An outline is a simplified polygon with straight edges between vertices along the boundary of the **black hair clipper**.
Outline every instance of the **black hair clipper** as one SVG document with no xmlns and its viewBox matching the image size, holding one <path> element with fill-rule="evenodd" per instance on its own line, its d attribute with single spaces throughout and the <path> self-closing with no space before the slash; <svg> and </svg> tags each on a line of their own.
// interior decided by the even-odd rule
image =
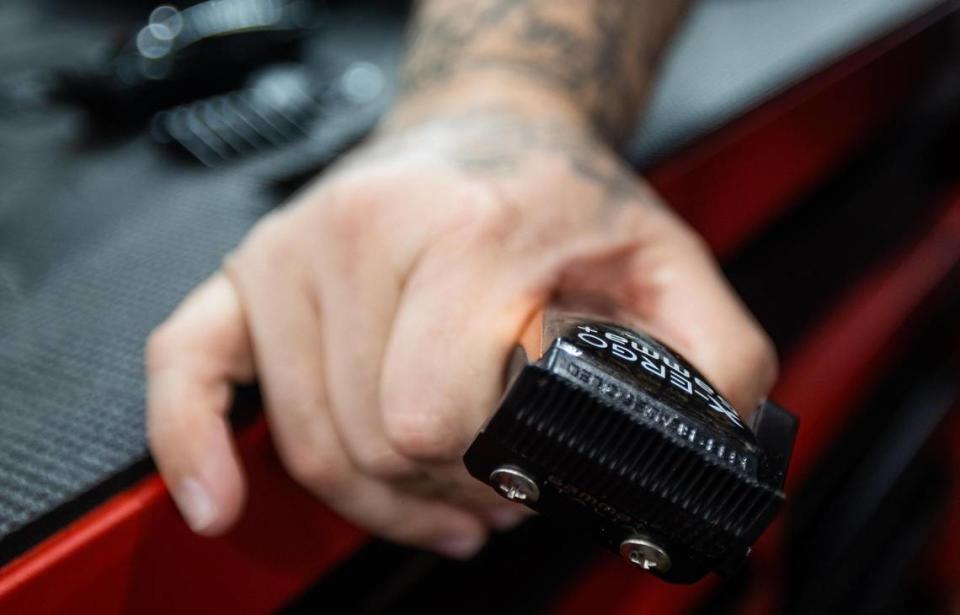
<svg viewBox="0 0 960 615">
<path fill-rule="evenodd" d="M 593 317 L 551 310 L 544 314 L 541 333 L 540 356 L 531 363 L 522 347 L 518 347 L 510 366 L 510 383 L 499 407 L 463 457 L 468 471 L 507 498 L 594 535 L 600 542 L 639 567 L 669 582 L 692 583 L 711 571 L 723 574 L 736 570 L 785 499 L 784 482 L 797 428 L 796 417 L 767 401 L 754 414 L 749 427 L 718 391 L 681 356 L 651 336 Z"/>
</svg>

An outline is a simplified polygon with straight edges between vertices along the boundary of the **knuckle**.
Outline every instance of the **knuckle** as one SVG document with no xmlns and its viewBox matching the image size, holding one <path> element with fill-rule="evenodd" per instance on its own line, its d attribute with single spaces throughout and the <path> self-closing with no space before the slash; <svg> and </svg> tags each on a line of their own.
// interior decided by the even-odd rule
<svg viewBox="0 0 960 615">
<path fill-rule="evenodd" d="M 336 457 L 314 447 L 303 445 L 289 445 L 281 447 L 281 458 L 290 476 L 298 483 L 319 496 L 327 497 L 338 492 L 342 489 L 345 478 L 345 468 L 343 462 Z"/>
<path fill-rule="evenodd" d="M 521 209 L 514 204 L 501 198 L 484 186 L 471 185 L 460 188 L 450 196 L 450 201 L 456 205 L 447 209 L 438 218 L 437 231 L 454 246 L 481 247 L 485 248 L 493 244 L 502 245 L 503 241 L 517 235 L 517 229 L 524 227 Z"/>
<path fill-rule="evenodd" d="M 361 445 L 355 450 L 356 464 L 367 475 L 387 480 L 404 478 L 417 470 L 410 462 L 395 450 L 386 442 Z"/>
<path fill-rule="evenodd" d="M 457 440 L 457 432 L 448 414 L 444 412 L 431 411 L 424 407 L 418 407 L 399 412 L 387 413 L 385 420 L 385 429 L 389 443 L 402 455 L 411 459 L 425 461 L 448 461 L 458 458 L 460 452 Z"/>
<path fill-rule="evenodd" d="M 457 224 L 463 228 L 472 229 L 476 239 L 483 244 L 498 243 L 511 236 L 520 224 L 519 218 L 520 214 L 518 210 L 506 203 L 491 204 L 488 198 L 481 196 L 473 196 L 473 206 L 462 208 Z"/>
<path fill-rule="evenodd" d="M 382 193 L 376 186 L 361 184 L 357 182 L 346 182 L 341 184 L 330 186 L 316 209 L 320 217 L 320 224 L 336 237 L 349 242 L 358 239 L 371 229 L 371 221 L 379 215 L 384 201 Z"/>
<path fill-rule="evenodd" d="M 159 460 L 164 460 L 176 455 L 183 443 L 191 440 L 198 431 L 198 425 L 199 417 L 192 413 L 175 411 L 157 412 L 155 408 L 147 408 L 145 429 L 147 440 L 152 454 Z"/>
<path fill-rule="evenodd" d="M 292 257 L 293 244 L 282 218 L 279 214 L 270 214 L 258 224 L 236 254 L 230 257 L 227 264 L 231 264 L 237 260 L 243 260 L 245 255 L 253 253 L 258 261 L 269 263 L 282 263 L 289 262 Z"/>
<path fill-rule="evenodd" d="M 181 346 L 181 340 L 176 328 L 167 321 L 155 328 L 148 336 L 145 348 L 145 363 L 148 370 L 161 368 L 168 364 Z"/>
</svg>

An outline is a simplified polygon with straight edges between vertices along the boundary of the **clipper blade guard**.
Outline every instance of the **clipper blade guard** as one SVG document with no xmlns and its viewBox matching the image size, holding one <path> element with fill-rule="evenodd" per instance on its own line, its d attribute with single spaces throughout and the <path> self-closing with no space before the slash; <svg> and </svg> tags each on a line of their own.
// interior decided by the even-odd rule
<svg viewBox="0 0 960 615">
<path fill-rule="evenodd" d="M 670 582 L 691 583 L 712 571 L 724 574 L 736 569 L 785 499 L 783 486 L 797 425 L 795 417 L 769 401 L 756 411 L 749 427 L 713 386 L 676 352 L 649 336 L 608 322 L 562 313 L 549 313 L 543 321 L 544 352 L 531 363 L 520 348 L 511 367 L 512 380 L 496 412 L 482 429 L 463 458 L 470 473 L 508 498 L 590 534 L 628 561 Z"/>
</svg>

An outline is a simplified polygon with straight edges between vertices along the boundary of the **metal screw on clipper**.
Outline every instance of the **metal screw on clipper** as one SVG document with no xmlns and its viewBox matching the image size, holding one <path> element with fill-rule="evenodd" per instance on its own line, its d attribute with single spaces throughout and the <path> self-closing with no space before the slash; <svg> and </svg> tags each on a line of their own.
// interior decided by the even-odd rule
<svg viewBox="0 0 960 615">
<path fill-rule="evenodd" d="M 511 466 L 500 466 L 490 474 L 490 483 L 496 487 L 499 493 L 507 499 L 515 502 L 524 503 L 536 502 L 540 495 L 539 487 L 533 479 L 518 468 Z"/>
<path fill-rule="evenodd" d="M 646 571 L 666 572 L 671 567 L 671 559 L 664 549 L 646 537 L 633 537 L 621 542 L 620 551 L 623 558 Z"/>
</svg>

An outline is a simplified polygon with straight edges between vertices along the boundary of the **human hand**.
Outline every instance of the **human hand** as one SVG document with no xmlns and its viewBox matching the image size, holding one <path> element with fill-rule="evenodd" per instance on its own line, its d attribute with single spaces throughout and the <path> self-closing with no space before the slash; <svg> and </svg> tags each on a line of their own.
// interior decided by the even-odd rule
<svg viewBox="0 0 960 615">
<path fill-rule="evenodd" d="M 559 294 L 600 294 L 618 304 L 632 324 L 664 340 L 696 365 L 741 412 L 753 409 L 775 380 L 776 362 L 770 342 L 728 287 L 703 241 L 573 115 L 517 106 L 488 105 L 399 120 L 285 207 L 261 221 L 215 275 L 196 290 L 152 336 L 148 346 L 148 425 L 151 448 L 160 470 L 191 527 L 201 534 L 216 535 L 231 526 L 241 512 L 246 488 L 226 418 L 234 384 L 259 380 L 278 453 L 293 477 L 338 513 L 379 536 L 457 557 L 468 557 L 483 545 L 489 530 L 514 526 L 526 512 L 467 475 L 460 457 L 503 393 L 505 363 L 529 318 Z"/>
</svg>

